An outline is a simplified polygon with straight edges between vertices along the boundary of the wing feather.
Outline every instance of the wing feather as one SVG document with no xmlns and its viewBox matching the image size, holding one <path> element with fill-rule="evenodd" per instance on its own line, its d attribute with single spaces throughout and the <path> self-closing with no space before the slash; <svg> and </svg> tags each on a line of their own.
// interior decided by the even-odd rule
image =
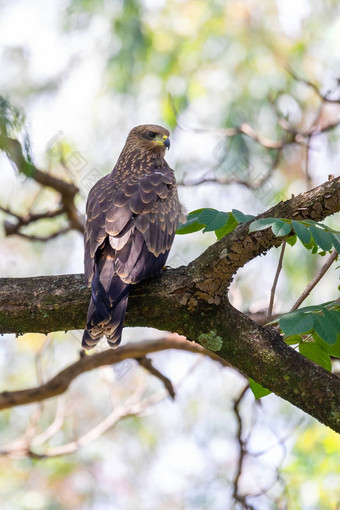
<svg viewBox="0 0 340 510">
<path fill-rule="evenodd" d="M 136 176 L 121 183 L 116 182 L 114 173 L 110 174 L 99 181 L 90 192 L 87 204 L 87 223 L 85 235 L 85 272 L 86 280 L 90 285 L 94 272 L 94 264 L 96 253 L 107 237 L 112 248 L 116 254 L 114 265 L 116 274 L 127 283 L 137 283 L 142 279 L 159 271 L 165 262 L 172 243 L 178 220 L 178 200 L 173 171 L 167 166 L 157 169 L 149 169 L 136 180 Z"/>
</svg>

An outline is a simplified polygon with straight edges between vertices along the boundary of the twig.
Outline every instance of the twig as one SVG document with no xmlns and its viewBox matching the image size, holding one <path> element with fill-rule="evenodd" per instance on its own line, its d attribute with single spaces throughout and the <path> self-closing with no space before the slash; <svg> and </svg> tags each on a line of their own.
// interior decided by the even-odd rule
<svg viewBox="0 0 340 510">
<path fill-rule="evenodd" d="M 34 402 L 39 402 L 48 398 L 64 393 L 75 378 L 83 373 L 99 367 L 114 364 L 128 358 L 138 359 L 152 352 L 157 352 L 169 349 L 177 349 L 205 355 L 225 366 L 230 366 L 227 362 L 212 352 L 193 342 L 186 340 L 170 340 L 164 339 L 127 345 L 115 350 L 109 349 L 99 353 L 91 355 L 86 355 L 60 372 L 49 381 L 37 387 L 17 391 L 5 392 L 0 393 L 0 410 L 20 405 L 28 404 Z"/>
<path fill-rule="evenodd" d="M 14 223 L 7 221 L 4 222 L 5 232 L 6 236 L 18 234 L 19 236 L 21 233 L 19 229 L 23 226 L 25 226 L 43 219 L 49 219 L 54 218 L 65 213 L 65 210 L 63 206 L 61 206 L 57 209 L 53 211 L 47 211 L 43 213 L 30 213 L 24 216 L 20 216 L 9 209 L 4 207 L 0 206 L 0 210 L 9 215 L 13 216 L 18 222 Z"/>
<path fill-rule="evenodd" d="M 46 242 L 62 235 L 71 231 L 73 229 L 70 227 L 65 227 L 47 236 L 45 236 L 29 235 L 21 232 L 17 232 L 16 235 L 31 241 Z"/>
<path fill-rule="evenodd" d="M 57 402 L 57 406 L 54 419 L 52 423 L 41 433 L 35 436 L 31 441 L 30 446 L 36 446 L 41 444 L 47 441 L 56 435 L 58 431 L 62 428 L 64 422 L 66 410 L 65 397 L 63 396 L 58 398 Z"/>
<path fill-rule="evenodd" d="M 310 159 L 309 155 L 312 136 L 311 134 L 308 138 L 307 136 L 307 143 L 305 149 L 306 150 L 305 167 L 306 178 L 307 190 L 311 189 L 313 184 L 309 169 L 310 165 Z"/>
<path fill-rule="evenodd" d="M 163 374 L 157 369 L 153 366 L 151 359 L 150 359 L 146 356 L 142 356 L 141 358 L 137 358 L 138 363 L 145 369 L 149 372 L 156 377 L 161 380 L 164 385 L 170 396 L 174 401 L 175 398 L 175 391 L 172 383 L 170 379 Z"/>
<path fill-rule="evenodd" d="M 308 296 L 313 289 L 318 283 L 336 259 L 338 255 L 338 252 L 334 250 L 331 254 L 328 259 L 315 276 L 309 283 L 301 295 L 290 310 L 291 311 L 298 309 L 302 303 Z"/>
<path fill-rule="evenodd" d="M 213 129 L 201 128 L 187 127 L 182 125 L 178 123 L 178 128 L 185 131 L 189 130 L 196 133 L 207 133 L 207 132 L 225 136 L 229 138 L 237 135 L 242 134 L 252 139 L 257 142 L 265 148 L 272 149 L 282 149 L 284 145 L 288 144 L 293 142 L 293 140 L 287 141 L 286 140 L 278 141 L 267 138 L 260 135 L 248 124 L 244 123 L 238 126 L 229 128 L 211 128 Z"/>
<path fill-rule="evenodd" d="M 168 389 L 161 390 L 143 399 L 138 384 L 136 389 L 123 404 L 115 405 L 113 411 L 97 425 L 85 434 L 78 438 L 64 445 L 50 448 L 43 453 L 39 453 L 33 450 L 32 447 L 38 446 L 52 438 L 60 429 L 64 422 L 65 408 L 65 403 L 64 399 L 59 399 L 54 422 L 42 433 L 34 437 L 26 435 L 4 446 L 0 451 L 0 455 L 16 458 L 21 458 L 27 456 L 36 459 L 44 459 L 73 453 L 80 448 L 93 441 L 112 428 L 122 419 L 126 417 L 139 415 L 143 412 L 167 397 L 168 393 Z M 181 385 L 185 380 L 195 369 L 202 360 L 196 360 L 196 361 L 178 381 L 177 386 Z M 112 393 L 112 388 L 111 386 L 110 397 Z"/>
<path fill-rule="evenodd" d="M 237 440 L 239 447 L 239 453 L 237 469 L 233 482 L 233 495 L 234 500 L 242 504 L 242 508 L 245 510 L 255 510 L 253 506 L 247 503 L 246 496 L 241 495 L 239 492 L 239 483 L 242 472 L 243 466 L 244 461 L 247 454 L 247 449 L 246 442 L 243 438 L 243 425 L 241 416 L 240 411 L 240 405 L 245 395 L 249 389 L 249 384 L 247 384 L 237 399 L 234 401 L 233 410 L 234 411 L 237 423 Z"/>
<path fill-rule="evenodd" d="M 114 410 L 103 420 L 89 431 L 75 440 L 63 445 L 50 448 L 44 454 L 40 454 L 32 450 L 32 446 L 40 444 L 44 438 L 42 433 L 41 437 L 37 436 L 38 440 L 33 440 L 31 444 L 25 445 L 19 450 L 14 450 L 13 446 L 6 446 L 0 451 L 0 455 L 7 456 L 23 456 L 27 455 L 32 458 L 37 459 L 42 459 L 60 456 L 73 453 L 80 448 L 93 441 L 99 437 L 110 429 L 123 418 L 130 416 L 134 416 L 141 413 L 145 409 L 163 399 L 167 394 L 164 390 L 157 393 L 135 404 L 129 405 L 125 403 Z M 55 422 L 52 426 L 56 428 Z M 46 439 L 49 439 L 47 434 Z"/>
<path fill-rule="evenodd" d="M 282 245 L 279 259 L 278 264 L 273 283 L 271 290 L 270 300 L 268 308 L 268 312 L 267 319 L 268 323 L 271 320 L 272 316 L 274 301 L 276 289 L 280 273 L 282 269 L 283 258 L 284 256 L 286 245 L 286 241 L 284 241 Z"/>
<path fill-rule="evenodd" d="M 77 230 L 82 233 L 84 232 L 84 220 L 78 212 L 74 202 L 75 197 L 79 190 L 74 184 L 66 182 L 38 169 L 38 168 L 26 160 L 24 156 L 21 144 L 18 140 L 0 134 L 0 150 L 3 150 L 11 161 L 15 164 L 19 172 L 34 180 L 42 186 L 50 187 L 59 193 L 61 197 L 61 202 L 69 221 L 71 228 Z"/>
<path fill-rule="evenodd" d="M 328 97 L 328 96 L 321 93 L 319 88 L 316 84 L 311 81 L 305 79 L 298 76 L 292 68 L 288 66 L 287 69 L 289 73 L 295 80 L 305 84 L 306 85 L 314 90 L 314 91 L 324 103 L 325 102 L 336 104 L 340 104 L 340 99 L 332 99 Z"/>
<path fill-rule="evenodd" d="M 210 183 L 214 183 L 224 185 L 235 184 L 233 183 L 242 185 L 251 190 L 256 190 L 260 189 L 263 184 L 267 181 L 276 165 L 277 157 L 275 160 L 273 167 L 265 174 L 261 178 L 254 182 L 250 180 L 239 179 L 236 177 L 223 178 L 213 177 L 203 177 L 198 180 L 190 182 L 183 180 L 177 182 L 178 186 L 186 186 L 184 187 L 197 186 L 203 184 Z"/>
</svg>

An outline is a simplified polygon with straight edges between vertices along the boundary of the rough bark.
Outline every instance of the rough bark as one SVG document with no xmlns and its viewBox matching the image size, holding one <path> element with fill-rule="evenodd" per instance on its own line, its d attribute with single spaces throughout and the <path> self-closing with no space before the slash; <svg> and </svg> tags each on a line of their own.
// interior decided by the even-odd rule
<svg viewBox="0 0 340 510">
<path fill-rule="evenodd" d="M 249 234 L 249 224 L 240 226 L 233 232 L 209 248 L 199 257 L 186 267 L 166 271 L 134 287 L 131 292 L 126 320 L 126 326 L 150 326 L 165 330 L 176 331 L 208 348 L 212 338 L 220 337 L 222 345 L 218 355 L 258 382 L 340 433 L 340 380 L 284 344 L 280 335 L 274 328 L 260 326 L 230 305 L 227 298 L 227 289 L 234 274 L 247 262 L 283 242 L 283 238 L 277 238 L 268 230 Z M 90 291 L 84 286 L 82 274 L 31 278 L 9 279 L 0 279 L 0 331 L 4 333 L 45 332 L 60 330 L 77 329 L 84 327 Z M 280 203 L 260 217 L 270 216 L 300 219 L 307 218 L 319 221 L 331 214 L 340 210 L 340 178 L 336 178 L 302 195 Z"/>
</svg>

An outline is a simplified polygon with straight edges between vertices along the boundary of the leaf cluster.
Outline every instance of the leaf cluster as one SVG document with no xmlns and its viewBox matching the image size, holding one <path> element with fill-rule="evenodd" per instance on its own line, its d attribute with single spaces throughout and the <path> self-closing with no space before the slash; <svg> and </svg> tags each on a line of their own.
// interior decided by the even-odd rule
<svg viewBox="0 0 340 510">
<path fill-rule="evenodd" d="M 0 136 L 19 138 L 22 139 L 23 150 L 26 160 L 30 163 L 32 163 L 31 146 L 30 138 L 26 129 L 25 122 L 25 115 L 20 109 L 16 107 L 6 98 L 0 95 Z"/>
<path fill-rule="evenodd" d="M 186 222 L 179 224 L 178 228 L 176 233 L 182 235 L 196 232 L 201 230 L 204 232 L 215 232 L 217 239 L 220 239 L 232 231 L 241 223 L 246 223 L 255 217 L 251 215 L 247 215 L 236 209 L 234 209 L 230 212 L 223 212 L 210 208 L 202 208 L 191 212 L 188 214 Z"/>
<path fill-rule="evenodd" d="M 289 236 L 287 242 L 293 246 L 298 238 L 306 249 L 313 251 L 311 253 L 317 253 L 319 248 L 322 250 L 320 255 L 335 248 L 340 253 L 340 231 L 335 230 L 325 224 L 311 220 L 305 220 L 301 221 L 284 218 L 275 218 L 269 217 L 255 220 L 250 224 L 249 233 L 264 230 L 270 227 L 275 237 Z M 212 208 L 203 208 L 192 211 L 188 214 L 186 222 L 180 224 L 176 233 L 182 235 L 196 232 L 202 230 L 204 233 L 213 231 L 218 239 L 220 239 L 235 229 L 238 224 L 250 222 L 255 217 L 252 215 L 247 215 L 235 208 L 230 212 L 222 212 Z"/>
<path fill-rule="evenodd" d="M 282 218 L 264 218 L 253 221 L 250 226 L 249 232 L 254 232 L 270 228 L 276 237 L 289 236 L 287 240 L 289 244 L 294 245 L 298 237 L 304 247 L 312 251 L 312 253 L 317 253 L 320 247 L 322 254 L 335 248 L 340 253 L 340 231 L 335 230 L 322 223 L 311 220 L 305 220 L 301 221 Z"/>
<path fill-rule="evenodd" d="M 21 130 L 23 126 L 25 121 L 25 117 L 21 111 L 8 101 L 8 99 L 0 95 L 0 135 L 11 136 L 15 133 Z"/>
<path fill-rule="evenodd" d="M 263 218 L 252 221 L 254 216 L 245 214 L 238 210 L 234 209 L 230 212 L 222 212 L 209 207 L 190 212 L 188 216 L 186 222 L 179 225 L 177 233 L 183 235 L 199 231 L 206 232 L 215 232 L 216 238 L 220 239 L 235 229 L 238 224 L 250 222 L 249 229 L 250 233 L 270 228 L 276 237 L 286 237 L 287 242 L 293 246 L 299 238 L 304 247 L 314 254 L 318 253 L 322 255 L 333 249 L 340 253 L 340 232 L 322 223 L 309 220 L 293 220 L 285 218 Z M 336 300 L 318 305 L 307 306 L 283 315 L 270 324 L 278 324 L 284 336 L 284 341 L 289 345 L 295 346 L 301 354 L 329 371 L 332 371 L 331 357 L 340 358 L 340 305 Z M 250 378 L 249 383 L 256 399 L 261 398 L 271 392 Z"/>
</svg>

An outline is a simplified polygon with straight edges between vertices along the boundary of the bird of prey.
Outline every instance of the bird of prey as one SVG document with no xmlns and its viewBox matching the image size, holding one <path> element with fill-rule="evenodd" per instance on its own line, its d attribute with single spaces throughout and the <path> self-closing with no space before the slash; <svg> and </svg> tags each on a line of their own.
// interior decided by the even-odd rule
<svg viewBox="0 0 340 510">
<path fill-rule="evenodd" d="M 180 212 L 180 207 L 174 173 L 165 160 L 165 150 L 170 148 L 169 130 L 157 125 L 140 125 L 131 130 L 113 171 L 98 181 L 90 191 L 86 207 L 87 218 L 85 232 L 85 255 L 84 259 L 86 284 L 91 288 L 91 298 L 88 310 L 86 328 L 83 335 L 82 346 L 86 349 L 92 349 L 104 334 L 110 346 L 115 348 L 120 343 L 130 286 L 160 271 L 165 264 L 174 238 Z"/>
</svg>

